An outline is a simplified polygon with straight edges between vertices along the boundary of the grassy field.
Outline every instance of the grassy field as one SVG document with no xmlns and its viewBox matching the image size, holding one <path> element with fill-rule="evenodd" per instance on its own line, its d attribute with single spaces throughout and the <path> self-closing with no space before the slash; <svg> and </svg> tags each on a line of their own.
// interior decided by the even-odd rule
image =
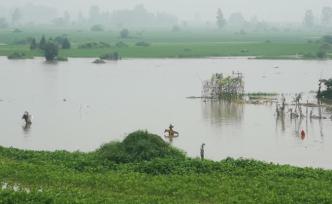
<svg viewBox="0 0 332 204">
<path fill-rule="evenodd" d="M 16 51 L 23 51 L 29 56 L 39 56 L 43 53 L 39 51 L 30 51 L 28 44 L 21 43 L 23 40 L 29 37 L 33 37 L 40 39 L 43 34 L 46 38 L 67 35 L 72 43 L 72 49 L 68 50 L 61 50 L 59 55 L 67 57 L 98 57 L 101 55 L 116 51 L 124 58 L 186 58 L 209 57 L 240 56 L 256 56 L 262 58 L 293 58 L 297 55 L 316 55 L 321 45 L 318 41 L 321 36 L 320 34 L 304 33 L 288 33 L 284 32 L 272 33 L 250 33 L 246 34 L 232 33 L 225 33 L 213 31 L 191 31 L 173 32 L 167 31 L 163 32 L 159 31 L 152 31 L 148 32 L 138 31 L 132 31 L 129 39 L 120 39 L 118 31 L 110 31 L 96 32 L 77 30 L 56 30 L 48 29 L 42 30 L 22 29 L 23 32 L 14 33 L 9 30 L 0 30 L 0 55 L 7 56 Z M 109 48 L 78 49 L 78 46 L 88 42 L 103 42 L 111 44 L 113 46 Z M 139 47 L 134 44 L 142 41 L 150 43 L 149 47 Z M 120 41 L 126 43 L 128 47 L 119 48 L 114 45 Z"/>
<path fill-rule="evenodd" d="M 111 143 L 94 152 L 86 153 L 75 152 L 71 153 L 63 151 L 49 152 L 26 151 L 10 148 L 0 147 L 0 181 L 3 185 L 0 189 L 0 203 L 191 203 L 316 203 L 332 203 L 332 171 L 306 168 L 299 168 L 269 164 L 257 161 L 228 159 L 218 162 L 204 161 L 182 157 L 182 153 L 163 143 L 156 145 L 159 141 L 158 136 L 148 135 L 148 133 L 137 132 L 130 135 L 132 139 L 118 143 Z M 136 161 L 129 161 L 125 159 L 130 157 Z M 104 153 L 112 155 L 105 157 Z M 150 140 L 150 136 L 155 138 Z"/>
</svg>

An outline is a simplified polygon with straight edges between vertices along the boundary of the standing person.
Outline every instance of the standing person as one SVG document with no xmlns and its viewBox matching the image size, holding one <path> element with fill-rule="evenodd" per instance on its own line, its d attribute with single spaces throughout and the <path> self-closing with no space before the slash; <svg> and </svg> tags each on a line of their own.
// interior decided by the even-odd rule
<svg viewBox="0 0 332 204">
<path fill-rule="evenodd" d="M 204 142 L 201 146 L 200 152 L 201 160 L 204 160 L 205 152 L 204 146 L 205 148 L 205 144 Z"/>
</svg>

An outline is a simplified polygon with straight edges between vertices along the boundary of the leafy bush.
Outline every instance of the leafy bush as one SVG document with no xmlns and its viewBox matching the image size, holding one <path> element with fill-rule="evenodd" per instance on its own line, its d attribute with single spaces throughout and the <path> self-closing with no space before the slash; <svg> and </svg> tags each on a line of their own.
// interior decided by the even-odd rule
<svg viewBox="0 0 332 204">
<path fill-rule="evenodd" d="M 105 54 L 101 56 L 100 55 L 100 59 L 105 60 L 119 60 L 121 58 L 118 53 L 119 52 L 113 52 L 115 53 L 111 53 Z"/>
<path fill-rule="evenodd" d="M 91 49 L 106 48 L 110 48 L 111 46 L 110 44 L 103 42 L 87 42 L 89 43 L 85 43 L 78 46 L 79 49 Z"/>
<path fill-rule="evenodd" d="M 54 61 L 58 55 L 58 47 L 55 43 L 51 42 L 47 42 L 45 45 L 44 51 L 44 55 L 47 61 Z"/>
<path fill-rule="evenodd" d="M 121 41 L 120 41 L 118 42 L 117 42 L 115 46 L 119 48 L 122 48 L 127 47 L 129 46 L 125 43 Z"/>
<path fill-rule="evenodd" d="M 332 99 L 332 77 L 331 79 L 323 80 L 320 81 L 323 82 L 324 86 L 325 86 L 325 90 L 324 90 L 320 92 L 318 92 L 317 97 L 321 99 L 330 99 L 328 100 Z"/>
<path fill-rule="evenodd" d="M 171 146 L 167 143 L 162 140 L 158 135 L 151 134 L 146 131 L 137 131 L 130 134 L 121 142 L 114 142 L 102 145 L 100 149 L 97 150 L 97 152 L 102 158 L 113 161 L 119 163 L 135 162 L 144 161 L 148 161 L 157 158 L 172 158 L 183 159 L 185 158 L 185 154 L 179 150 Z"/>
<path fill-rule="evenodd" d="M 9 55 L 8 54 L 8 59 L 25 59 L 30 58 L 23 52 L 15 52 L 13 53 Z"/>
</svg>

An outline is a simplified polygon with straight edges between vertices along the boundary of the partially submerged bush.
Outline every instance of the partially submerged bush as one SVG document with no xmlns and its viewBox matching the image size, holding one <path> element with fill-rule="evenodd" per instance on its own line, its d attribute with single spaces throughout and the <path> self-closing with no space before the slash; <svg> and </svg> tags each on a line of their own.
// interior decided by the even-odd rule
<svg viewBox="0 0 332 204">
<path fill-rule="evenodd" d="M 320 86 L 318 91 L 317 96 L 319 99 L 327 99 L 331 100 L 332 98 L 332 78 L 328 79 L 324 79 L 320 80 Z M 325 89 L 321 90 L 321 85 L 324 85 L 325 87 Z"/>
<path fill-rule="evenodd" d="M 179 150 L 171 146 L 160 138 L 158 135 L 151 134 L 146 131 L 137 131 L 130 134 L 121 142 L 113 142 L 102 145 L 100 149 L 97 150 L 97 154 L 99 154 L 101 158 L 113 161 L 119 163 L 137 162 L 144 161 L 148 161 L 157 158 L 166 158 L 183 159 L 185 158 L 185 154 Z"/>
<path fill-rule="evenodd" d="M 121 59 L 121 58 L 118 53 L 119 52 L 113 52 L 115 53 L 111 53 L 105 54 L 101 56 L 100 55 L 100 59 L 105 60 L 117 60 Z"/>
<path fill-rule="evenodd" d="M 85 43 L 78 46 L 79 49 L 89 49 L 104 48 L 110 48 L 111 46 L 110 44 L 103 42 L 87 42 L 89 43 Z"/>
<path fill-rule="evenodd" d="M 23 52 L 15 52 L 13 53 L 9 55 L 8 54 L 8 59 L 27 59 L 31 57 L 29 57 Z"/>
<path fill-rule="evenodd" d="M 47 61 L 53 61 L 57 58 L 59 50 L 58 45 L 50 41 L 45 44 L 44 53 L 44 55 Z"/>
</svg>

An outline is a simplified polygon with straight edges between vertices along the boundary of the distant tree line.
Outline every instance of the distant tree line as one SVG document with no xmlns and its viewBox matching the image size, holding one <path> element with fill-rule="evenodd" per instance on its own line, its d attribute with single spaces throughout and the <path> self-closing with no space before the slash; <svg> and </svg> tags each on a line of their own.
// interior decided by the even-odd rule
<svg viewBox="0 0 332 204">
<path fill-rule="evenodd" d="M 51 61 L 55 60 L 58 55 L 59 51 L 59 49 L 69 49 L 71 48 L 71 44 L 68 38 L 64 36 L 58 36 L 53 39 L 54 38 L 48 38 L 50 39 L 46 40 L 45 36 L 42 36 L 39 42 L 37 42 L 36 38 L 32 38 L 31 40 L 30 47 L 31 50 L 38 50 L 36 49 L 42 50 L 47 61 Z"/>
</svg>

